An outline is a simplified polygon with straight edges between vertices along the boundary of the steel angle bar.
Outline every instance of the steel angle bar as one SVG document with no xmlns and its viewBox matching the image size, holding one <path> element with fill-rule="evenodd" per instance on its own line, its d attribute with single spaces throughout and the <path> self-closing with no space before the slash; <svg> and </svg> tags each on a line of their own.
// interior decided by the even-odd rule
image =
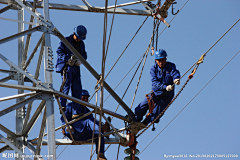
<svg viewBox="0 0 240 160">
<path fill-rule="evenodd" d="M 23 60 L 22 65 L 23 63 L 23 66 L 26 61 L 28 53 L 30 42 L 31 38 L 31 34 L 28 34 L 27 37 L 26 44 L 25 42 L 25 47 L 23 55 Z M 32 10 L 34 13 L 36 9 L 36 6 L 37 0 L 34 0 Z M 31 16 L 30 19 L 31 24 L 34 20 L 34 16 Z M 32 27 L 32 25 L 30 24 L 28 29 L 31 29 Z"/>
<path fill-rule="evenodd" d="M 0 112 L 0 117 L 10 112 L 23 106 L 30 102 L 31 102 L 39 98 L 39 97 L 42 93 L 40 92 L 38 93 L 37 93 L 34 95 L 28 98 L 13 105 L 1 111 Z"/>
<path fill-rule="evenodd" d="M 0 153 L 4 152 L 4 151 L 9 149 L 9 146 L 7 145 L 3 146 L 5 147 L 0 148 Z"/>
<path fill-rule="evenodd" d="M 71 140 L 65 139 L 56 139 L 55 141 L 56 145 L 85 145 L 83 144 L 88 145 L 92 143 L 91 141 L 75 141 L 78 143 L 74 144 Z M 105 144 L 119 144 L 119 140 L 118 140 L 114 138 L 109 138 L 109 141 L 107 138 L 103 138 L 105 139 Z M 43 139 L 42 145 L 48 145 L 47 139 Z M 37 145 L 37 141 L 33 142 L 32 143 L 34 146 Z"/>
<path fill-rule="evenodd" d="M 0 82 L 0 87 L 4 87 L 9 88 L 19 89 L 33 91 L 49 91 L 49 90 L 44 88 L 30 87 L 21 85 L 17 85 L 5 83 Z"/>
<path fill-rule="evenodd" d="M 5 12 L 12 8 L 14 6 L 11 4 L 1 9 L 0 10 L 0 14 Z"/>
<path fill-rule="evenodd" d="M 58 91 L 52 92 L 53 91 L 48 91 L 52 93 L 52 94 L 56 94 L 54 95 L 59 96 L 67 99 L 80 104 L 86 106 L 87 106 L 93 109 L 97 109 L 97 111 L 99 111 L 100 107 L 97 106 L 81 100 L 77 98 L 72 97 L 68 95 L 62 93 Z M 103 113 L 105 113 L 115 117 L 123 120 L 126 121 L 131 122 L 123 116 L 119 114 L 113 112 L 105 109 L 104 108 L 102 109 Z M 98 112 L 96 113 L 99 114 Z"/>
<path fill-rule="evenodd" d="M 33 25 L 37 25 L 35 26 L 39 25 L 36 23 L 24 21 L 12 19 L 1 17 L 0 18 L 0 19 L 14 22 L 23 23 Z"/>
<path fill-rule="evenodd" d="M 42 61 L 43 55 L 43 51 L 44 47 L 42 46 L 46 45 L 43 43 L 45 42 L 44 37 L 44 33 L 43 36 L 43 41 L 39 55 L 38 61 L 36 69 L 34 78 L 37 79 L 38 79 L 40 72 Z M 32 103 L 31 101 L 28 105 L 25 119 L 23 127 L 24 129 L 29 119 L 31 110 L 32 108 Z M 36 87 L 36 85 L 37 84 L 33 83 L 33 87 Z"/>
<path fill-rule="evenodd" d="M 4 82 L 8 81 L 12 79 L 13 75 L 10 75 L 4 78 L 0 79 L 0 82 Z"/>
<path fill-rule="evenodd" d="M 16 71 L 8 70 L 0 69 L 0 72 L 7 73 L 18 73 Z"/>
<path fill-rule="evenodd" d="M 9 4 L 9 0 L 0 0 L 1 5 L 2 4 L 4 4 L 8 5 Z"/>
<path fill-rule="evenodd" d="M 31 61 L 38 49 L 40 45 L 43 40 L 43 34 L 45 33 L 43 33 L 37 44 L 34 49 L 28 60 L 25 65 L 23 69 L 24 70 L 26 70 Z M 26 47 L 25 45 L 25 51 L 26 49 L 27 45 Z"/>
<path fill-rule="evenodd" d="M 73 120 L 68 123 L 69 125 L 79 120 L 84 118 L 93 113 L 94 113 L 94 110 L 90 112 L 86 114 L 85 114 L 82 116 L 78 118 Z M 59 127 L 55 128 L 55 132 L 56 131 L 62 128 L 66 127 L 66 124 L 63 125 Z M 39 139 L 39 137 L 36 138 L 30 141 L 33 142 Z M 46 133 L 42 136 L 45 136 L 49 134 Z"/>
<path fill-rule="evenodd" d="M 2 98 L 0 98 L 0 102 L 13 99 L 17 98 L 24 97 L 36 94 L 36 92 L 29 92 L 31 93 L 27 93 L 19 94 L 15 95 Z"/>
<path fill-rule="evenodd" d="M 26 142 L 26 145 L 32 154 L 34 154 L 36 151 L 35 147 L 33 146 L 31 142 Z"/>
<path fill-rule="evenodd" d="M 0 40 L 0 44 L 2 44 L 6 42 L 10 41 L 14 39 L 16 39 L 23 36 L 28 34 L 31 33 L 32 33 L 41 29 L 41 26 L 36 26 L 38 27 L 35 27 L 31 29 L 21 32 L 11 36 L 5 38 Z"/>
<path fill-rule="evenodd" d="M 30 13 L 28 14 L 30 14 L 36 18 L 41 18 L 39 19 L 45 20 L 41 17 L 44 17 L 39 13 L 38 12 L 34 13 L 31 9 L 30 11 L 30 7 L 23 4 L 22 1 L 18 0 L 15 0 L 16 2 L 28 12 Z"/>
<path fill-rule="evenodd" d="M 28 78 L 34 83 L 38 84 L 42 82 L 35 79 L 27 73 L 24 71 L 19 67 L 13 63 L 1 54 L 0 53 L 0 58 L 5 61 L 8 65 L 13 67 L 14 68 L 19 72 L 24 75 Z"/>
<path fill-rule="evenodd" d="M 12 137 L 13 138 L 17 137 L 17 135 L 15 133 L 11 131 L 1 124 L 0 125 L 0 129 L 7 134 L 7 135 Z"/>
<path fill-rule="evenodd" d="M 0 139 L 6 144 L 18 153 L 22 156 L 26 158 L 24 159 L 31 160 L 30 158 L 29 158 L 20 150 L 13 144 L 0 134 Z"/>
<path fill-rule="evenodd" d="M 80 59 L 82 63 L 90 72 L 98 81 L 100 78 L 100 76 L 93 68 L 79 53 L 64 37 L 55 27 L 53 32 L 55 32 L 57 37 L 67 46 L 74 55 Z M 122 107 L 134 121 L 135 115 L 132 111 L 125 103 L 114 91 L 104 80 L 103 85 L 104 87 L 112 96 Z"/>
<path fill-rule="evenodd" d="M 63 110 L 60 102 L 58 98 L 56 97 L 55 97 L 59 106 L 59 108 L 63 117 L 64 120 L 66 124 L 67 128 L 70 132 L 69 132 L 72 140 L 75 141 L 73 136 L 69 125 L 67 119 Z"/>
<path fill-rule="evenodd" d="M 142 2 L 149 2 L 154 0 L 143 0 L 141 1 L 137 1 L 133 2 L 125 3 L 118 5 L 114 6 L 116 5 L 110 6 L 108 6 L 107 9 L 120 7 L 132 5 L 141 3 Z M 104 9 L 104 7 L 101 8 Z"/>
<path fill-rule="evenodd" d="M 49 4 L 49 9 L 67 10 L 76 11 L 97 12 L 95 13 L 103 13 L 106 11 L 101 7 L 94 7 L 93 6 L 92 11 L 88 10 L 88 7 L 79 5 L 62 4 L 50 3 Z M 111 8 L 106 10 L 108 11 L 106 12 L 111 13 L 120 14 L 135 15 L 152 16 L 151 11 L 147 10 L 130 9 L 126 9 L 116 8 L 114 12 L 114 8 Z M 37 6 L 37 8 L 41 8 L 44 6 L 40 3 L 38 3 Z"/>
<path fill-rule="evenodd" d="M 46 124 L 46 118 L 47 118 L 46 114 L 46 110 L 45 108 L 44 113 L 41 126 L 39 135 L 39 139 L 37 143 L 37 147 L 36 150 L 35 155 L 40 155 L 40 153 L 42 145 L 43 135 L 45 130 Z"/>
<path fill-rule="evenodd" d="M 92 6 L 86 1 L 88 0 L 82 0 L 85 5 L 87 6 L 90 11 L 92 11 Z"/>
<path fill-rule="evenodd" d="M 49 157 L 49 160 L 55 160 L 56 158 L 55 133 L 54 128 L 55 130 L 54 113 L 54 103 L 52 99 L 50 100 L 46 100 L 46 110 L 47 120 L 48 146 L 48 155 L 50 155 L 53 157 Z M 53 64 L 49 64 L 49 62 L 51 62 L 53 58 L 51 47 L 50 33 L 46 33 L 44 34 L 45 38 L 44 55 L 44 70 L 45 82 L 48 84 L 49 88 L 52 88 L 53 82 L 52 77 L 52 73 L 53 69 L 51 67 L 53 67 Z M 49 2 L 48 0 L 44 0 L 43 3 L 43 11 L 46 22 L 50 22 L 49 11 Z M 51 28 L 54 25 L 50 25 Z"/>
<path fill-rule="evenodd" d="M 38 63 L 37 64 L 35 73 L 34 78 L 37 79 L 39 78 L 39 76 L 41 68 L 42 61 L 43 57 L 43 53 L 45 44 L 45 33 L 43 33 L 42 37 L 43 35 L 42 39 L 43 39 L 40 51 L 38 59 Z M 35 84 L 33 84 L 33 87 L 35 87 Z"/>
<path fill-rule="evenodd" d="M 28 135 L 34 125 L 40 116 L 46 103 L 46 102 L 44 99 L 39 105 L 37 109 L 29 122 L 23 130 L 22 133 L 23 137 L 24 136 Z"/>
<path fill-rule="evenodd" d="M 122 137 L 114 127 L 108 120 L 104 115 L 102 115 L 103 117 L 106 121 L 112 128 L 119 137 L 123 140 L 123 138 Z"/>
</svg>

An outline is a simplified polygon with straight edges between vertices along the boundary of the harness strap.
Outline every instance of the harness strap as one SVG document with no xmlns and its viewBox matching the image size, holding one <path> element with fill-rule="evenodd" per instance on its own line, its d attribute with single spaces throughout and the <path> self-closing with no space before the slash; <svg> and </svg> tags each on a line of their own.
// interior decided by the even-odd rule
<svg viewBox="0 0 240 160">
<path fill-rule="evenodd" d="M 148 102 L 149 108 L 149 112 L 146 116 L 147 119 L 148 117 L 151 113 L 152 113 L 155 106 L 155 104 L 152 98 L 152 94 L 150 98 L 148 94 L 144 95 L 146 96 Z"/>
<path fill-rule="evenodd" d="M 60 88 L 60 92 L 62 92 L 63 88 L 64 84 L 65 86 L 66 80 L 66 74 L 68 66 L 68 62 L 67 62 L 64 67 L 63 72 L 63 80 Z"/>
</svg>

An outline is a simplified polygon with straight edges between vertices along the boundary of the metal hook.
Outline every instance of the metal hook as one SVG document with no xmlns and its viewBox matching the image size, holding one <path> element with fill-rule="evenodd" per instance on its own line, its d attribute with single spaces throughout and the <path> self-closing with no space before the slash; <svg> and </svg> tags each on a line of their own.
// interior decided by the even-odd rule
<svg viewBox="0 0 240 160">
<path fill-rule="evenodd" d="M 177 4 L 177 2 L 173 2 L 172 5 L 172 14 L 174 15 L 178 14 L 179 10 L 175 13 L 174 14 L 174 9 L 176 8 L 173 8 L 173 4 Z"/>
</svg>

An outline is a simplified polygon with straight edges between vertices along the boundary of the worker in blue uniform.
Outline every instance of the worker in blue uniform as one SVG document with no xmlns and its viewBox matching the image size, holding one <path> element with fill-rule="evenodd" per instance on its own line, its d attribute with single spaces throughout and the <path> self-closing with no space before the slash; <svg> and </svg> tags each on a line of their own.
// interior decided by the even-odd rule
<svg viewBox="0 0 240 160">
<path fill-rule="evenodd" d="M 71 89 L 71 93 L 73 97 L 81 99 L 82 89 L 81 79 L 80 72 L 80 67 L 81 61 L 69 50 L 65 44 L 61 41 L 59 46 L 56 52 L 57 52 L 57 56 L 56 71 L 57 73 L 61 73 L 61 75 L 63 82 L 61 86 L 60 91 L 66 94 L 68 94 L 70 89 Z M 83 41 L 86 38 L 87 30 L 83 25 L 80 25 L 75 28 L 74 29 L 74 33 L 67 37 L 65 37 L 70 43 L 79 53 L 86 61 L 87 58 L 87 54 L 85 50 L 85 45 Z M 66 104 L 67 100 L 64 98 L 60 97 L 60 102 L 64 111 L 66 108 Z M 72 106 L 76 110 L 81 106 L 77 103 L 73 102 Z"/>
<path fill-rule="evenodd" d="M 75 141 L 83 141 L 90 140 L 92 139 L 93 129 L 94 129 L 94 139 L 96 146 L 97 149 L 98 147 L 98 138 L 97 138 L 99 134 L 99 123 L 97 120 L 95 123 L 95 129 L 94 126 L 94 119 L 92 114 L 91 114 L 86 117 L 81 119 L 78 121 L 73 123 L 69 126 L 72 133 L 73 137 Z M 91 111 L 85 106 L 82 106 L 81 104 L 80 108 L 78 108 L 77 112 L 72 108 L 73 104 L 73 103 L 68 103 L 66 107 L 66 109 L 65 114 L 68 121 L 68 122 L 81 116 L 89 112 Z M 105 156 L 104 155 L 104 144 L 105 142 L 104 137 L 101 137 L 101 140 L 99 158 L 101 160 L 107 160 Z M 82 92 L 82 96 L 81 100 L 88 102 L 89 96 L 90 96 L 88 92 L 88 91 L 83 89 Z M 71 139 L 71 137 L 69 131 L 66 126 L 66 128 L 63 130 L 63 134 L 66 136 L 70 139 Z M 106 122 L 103 127 L 104 129 L 104 126 L 107 130 L 102 129 L 102 134 L 103 132 L 107 132 L 111 129 L 108 128 L 110 127 L 108 123 Z M 63 118 L 63 116 L 61 116 L 62 125 L 63 124 L 65 124 L 65 122 Z"/>
<path fill-rule="evenodd" d="M 146 125 L 150 123 L 157 118 L 160 114 L 167 106 L 170 103 L 174 96 L 174 86 L 173 84 L 179 85 L 180 83 L 180 72 L 176 69 L 176 65 L 173 63 L 165 61 L 167 60 L 167 54 L 165 50 L 161 49 L 159 49 L 159 50 L 155 52 L 155 64 L 151 67 L 150 72 L 151 79 L 152 85 L 152 91 L 151 93 L 146 95 L 146 97 L 135 109 L 135 113 L 137 122 L 138 122 L 142 121 L 143 117 L 147 112 L 149 110 L 149 106 L 153 103 L 154 107 L 151 112 L 148 113 L 146 117 L 143 121 L 142 123 Z M 154 123 L 158 123 L 161 117 L 159 117 Z"/>
</svg>

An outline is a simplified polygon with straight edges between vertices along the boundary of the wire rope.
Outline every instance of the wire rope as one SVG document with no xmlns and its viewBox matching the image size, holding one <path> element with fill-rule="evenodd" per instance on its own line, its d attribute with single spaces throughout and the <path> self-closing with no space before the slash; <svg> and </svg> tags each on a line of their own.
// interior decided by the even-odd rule
<svg viewBox="0 0 240 160">
<path fill-rule="evenodd" d="M 178 115 L 194 100 L 203 90 L 220 72 L 235 58 L 240 51 L 240 50 L 224 65 L 214 76 L 213 76 L 201 90 L 193 97 L 177 115 L 165 126 L 153 140 L 147 145 L 139 155 L 143 152 L 144 152 L 144 151 L 157 137 L 171 124 L 173 120 L 175 120 Z"/>
<path fill-rule="evenodd" d="M 105 57 L 107 57 L 108 49 L 110 41 L 112 30 L 114 20 L 115 16 L 116 7 L 117 3 L 117 0 L 115 1 L 115 5 L 113 14 L 111 26 L 108 40 L 106 52 Z M 105 60 L 106 62 L 106 59 Z"/>
<path fill-rule="evenodd" d="M 128 44 L 125 48 L 124 50 L 119 57 L 113 66 L 107 74 L 105 78 L 104 78 L 105 80 L 115 66 L 123 54 L 131 43 L 135 37 L 142 27 L 144 23 L 145 23 L 148 18 L 147 16 L 146 18 L 135 34 Z"/>
</svg>

